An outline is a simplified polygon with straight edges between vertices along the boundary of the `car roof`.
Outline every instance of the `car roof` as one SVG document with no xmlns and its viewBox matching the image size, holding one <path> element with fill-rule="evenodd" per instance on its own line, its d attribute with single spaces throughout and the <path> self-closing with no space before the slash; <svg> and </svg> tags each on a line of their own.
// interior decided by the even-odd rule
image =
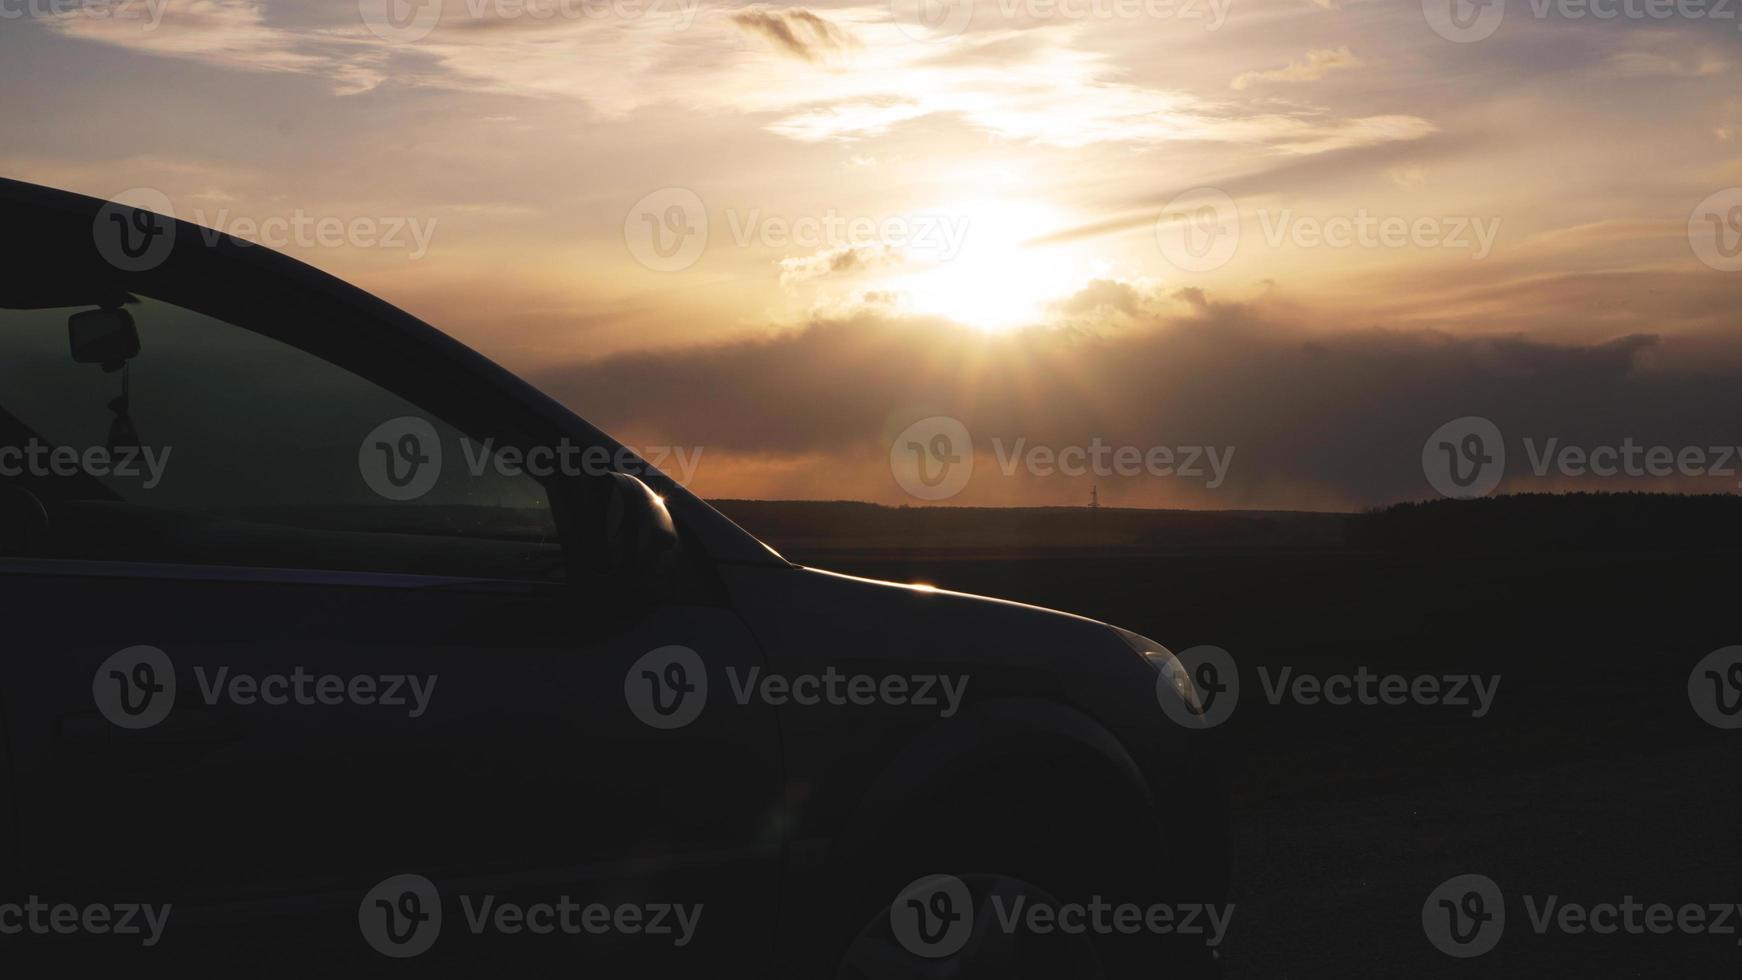
<svg viewBox="0 0 1742 980">
<path fill-rule="evenodd" d="M 523 379 L 432 326 L 356 286 L 274 250 L 178 219 L 173 222 L 177 246 L 173 258 L 220 256 L 258 276 L 319 295 L 323 301 L 339 304 L 377 328 L 460 366 L 528 410 L 589 443 L 616 451 L 619 443 Z M 108 201 L 72 192 L 0 177 L 0 225 L 6 228 L 0 244 L 0 308 L 7 307 L 6 289 L 16 289 L 33 301 L 16 306 L 83 305 L 94 301 L 77 282 L 86 277 L 104 282 L 124 295 L 132 277 L 116 270 L 99 255 L 92 229 Z M 651 469 L 642 476 L 664 499 L 678 522 L 693 532 L 716 560 L 756 564 L 786 564 L 772 550 L 671 479 Z M 44 270 L 70 265 L 63 275 L 18 275 L 17 270 Z"/>
</svg>

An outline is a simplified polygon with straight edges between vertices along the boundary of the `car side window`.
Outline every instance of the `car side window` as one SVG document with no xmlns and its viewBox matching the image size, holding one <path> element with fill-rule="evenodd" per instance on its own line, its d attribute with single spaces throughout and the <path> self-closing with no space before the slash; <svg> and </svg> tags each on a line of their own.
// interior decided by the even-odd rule
<svg viewBox="0 0 1742 980">
<path fill-rule="evenodd" d="M 116 311 L 88 307 L 0 311 L 0 554 L 48 558 L 404 573 L 498 579 L 549 580 L 562 577 L 564 565 L 552 494 L 537 478 L 490 465 L 489 440 L 471 440 L 452 424 L 362 376 L 282 341 L 168 302 L 139 297 Z M 100 356 L 129 318 L 139 351 L 123 362 L 74 357 L 83 342 Z"/>
</svg>

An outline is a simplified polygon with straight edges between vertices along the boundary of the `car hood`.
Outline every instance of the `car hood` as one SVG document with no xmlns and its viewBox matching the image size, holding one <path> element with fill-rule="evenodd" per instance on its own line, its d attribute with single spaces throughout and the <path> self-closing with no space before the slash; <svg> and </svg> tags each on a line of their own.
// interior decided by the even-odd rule
<svg viewBox="0 0 1742 980">
<path fill-rule="evenodd" d="M 725 573 L 737 604 L 779 668 L 802 668 L 804 661 L 859 664 L 865 670 L 920 669 L 994 669 L 1051 674 L 1113 671 L 1142 680 L 1146 666 L 1107 624 L 1080 616 L 1027 604 L 916 585 L 905 585 L 802 567 L 740 566 Z"/>
</svg>

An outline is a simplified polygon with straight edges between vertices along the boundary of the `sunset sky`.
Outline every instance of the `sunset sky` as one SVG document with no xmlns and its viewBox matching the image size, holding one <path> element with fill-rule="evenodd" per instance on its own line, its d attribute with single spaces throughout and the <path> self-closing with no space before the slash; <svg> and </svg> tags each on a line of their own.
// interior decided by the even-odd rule
<svg viewBox="0 0 1742 980">
<path fill-rule="evenodd" d="M 704 495 L 915 502 L 890 472 L 891 442 L 914 421 L 948 415 L 972 433 L 976 471 L 953 504 L 1081 504 L 1095 484 L 1105 505 L 1340 509 L 1433 495 L 1421 467 L 1422 440 L 1450 418 L 1482 415 L 1512 438 L 1714 446 L 1742 442 L 1742 258 L 1742 17 L 1578 17 L 1547 0 L 1382 0 L 925 0 L 781 7 L 670 0 L 454 0 L 385 20 L 375 0 L 146 0 L 21 17 L 17 0 L 0 15 L 0 175 L 108 197 L 143 186 L 167 194 L 178 218 L 246 233 L 271 218 L 367 219 L 426 231 L 424 244 L 268 242 L 397 304 L 488 354 L 632 445 L 700 447 L 692 488 Z M 999 453 L 1020 438 L 1025 446 L 1235 447 L 1226 480 L 1001 472 Z M 1737 477 L 1592 483 L 1592 488 L 1737 490 Z M 1506 490 L 1584 486 L 1517 466 Z"/>
</svg>

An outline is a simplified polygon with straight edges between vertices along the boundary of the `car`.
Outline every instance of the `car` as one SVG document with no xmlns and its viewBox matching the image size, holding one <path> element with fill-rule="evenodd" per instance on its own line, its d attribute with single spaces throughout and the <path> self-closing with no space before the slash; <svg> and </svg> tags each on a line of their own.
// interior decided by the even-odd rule
<svg viewBox="0 0 1742 980">
<path fill-rule="evenodd" d="M 10 615 L 0 691 L 0 953 L 19 966 L 82 963 L 289 974 L 378 974 L 396 964 L 430 975 L 605 969 L 671 977 L 1192 976 L 1214 974 L 1227 917 L 1227 832 L 1219 757 L 1185 669 L 1164 645 L 1093 620 L 1010 602 L 836 574 L 792 564 L 618 442 L 486 358 L 387 303 L 286 256 L 147 209 L 0 180 L 0 583 Z M 1183 927 L 1186 914 L 1221 923 L 1216 933 Z"/>
</svg>

